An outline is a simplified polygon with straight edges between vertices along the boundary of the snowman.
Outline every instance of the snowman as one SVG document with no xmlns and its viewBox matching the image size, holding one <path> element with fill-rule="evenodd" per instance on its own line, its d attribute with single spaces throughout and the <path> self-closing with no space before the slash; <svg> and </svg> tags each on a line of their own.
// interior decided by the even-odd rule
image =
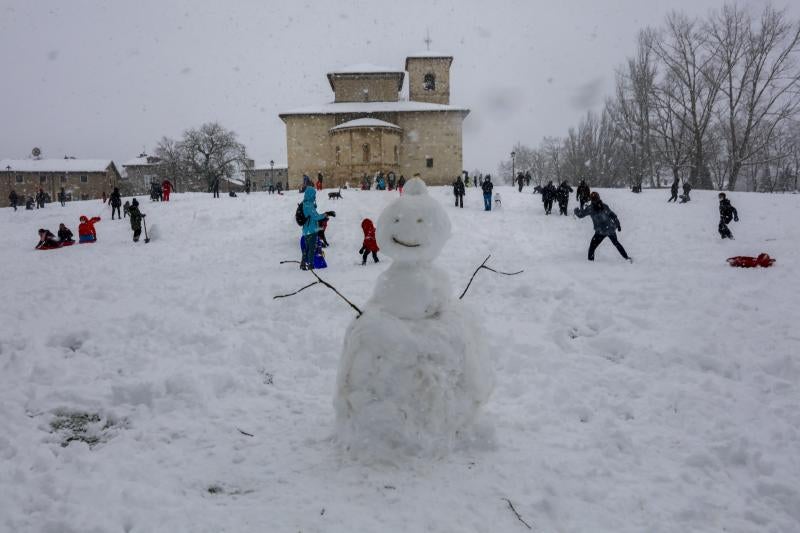
<svg viewBox="0 0 800 533">
<path fill-rule="evenodd" d="M 493 376 L 482 329 L 473 312 L 462 302 L 453 299 L 448 274 L 433 263 L 451 234 L 450 220 L 439 202 L 429 196 L 425 183 L 417 177 L 406 183 L 403 195 L 386 207 L 378 219 L 376 236 L 382 253 L 394 259 L 389 268 L 379 276 L 373 294 L 360 317 L 354 320 L 347 330 L 338 373 L 335 400 L 337 435 L 340 442 L 355 454 L 388 455 L 440 456 L 448 452 L 469 429 L 493 388 Z"/>
</svg>

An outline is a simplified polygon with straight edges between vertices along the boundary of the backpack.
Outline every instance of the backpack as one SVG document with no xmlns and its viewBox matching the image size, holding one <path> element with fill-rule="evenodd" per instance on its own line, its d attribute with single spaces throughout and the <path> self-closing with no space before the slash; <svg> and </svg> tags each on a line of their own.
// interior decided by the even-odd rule
<svg viewBox="0 0 800 533">
<path fill-rule="evenodd" d="M 295 214 L 295 220 L 299 226 L 304 226 L 308 219 L 304 214 L 303 209 L 303 204 L 302 202 L 298 204 Z"/>
</svg>

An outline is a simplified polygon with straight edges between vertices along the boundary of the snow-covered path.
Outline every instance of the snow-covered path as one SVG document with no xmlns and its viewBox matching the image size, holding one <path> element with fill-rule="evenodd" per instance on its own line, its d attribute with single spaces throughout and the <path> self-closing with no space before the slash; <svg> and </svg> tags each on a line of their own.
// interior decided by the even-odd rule
<svg viewBox="0 0 800 533">
<path fill-rule="evenodd" d="M 732 194 L 742 221 L 732 226 L 736 241 L 718 239 L 716 193 L 696 190 L 689 205 L 667 204 L 668 191 L 599 191 L 622 220 L 621 240 L 636 263 L 624 263 L 608 241 L 600 245 L 594 265 L 585 260 L 592 222 L 543 214 L 539 197 L 502 187 L 503 209 L 486 214 L 477 190 L 468 189 L 464 210 L 452 208 L 450 189 L 431 188 L 451 216 L 454 232 L 438 263 L 449 271 L 457 295 L 477 265 L 491 252 L 493 267 L 526 272 L 511 278 L 480 272 L 467 297 L 487 331 L 498 382 L 481 426 L 483 438 L 442 461 L 370 466 L 345 458 L 333 444 L 333 391 L 343 332 L 355 314 L 330 291 L 316 286 L 290 299 L 271 299 L 313 281 L 309 274 L 278 261 L 298 258 L 299 230 L 292 215 L 300 196 L 256 194 L 215 200 L 206 195 L 175 194 L 170 204 L 141 203 L 158 235 L 150 244 L 132 244 L 128 222 L 112 222 L 100 201 L 50 206 L 39 212 L 0 210 L 0 238 L 3 304 L 0 308 L 0 531 L 104 532 L 205 531 L 353 532 L 358 531 L 526 531 L 503 499 L 508 498 L 534 531 L 674 532 L 679 531 L 800 531 L 800 305 L 800 195 Z M 320 208 L 338 211 L 328 230 L 330 268 L 320 273 L 357 304 L 367 301 L 377 276 L 389 262 L 360 267 L 361 219 L 378 215 L 395 193 L 343 191 L 343 201 L 319 200 Z M 76 232 L 78 215 L 102 215 L 96 244 L 43 252 L 33 250 L 39 226 L 55 231 L 62 220 Z M 772 269 L 745 270 L 727 267 L 725 257 L 763 252 L 779 260 Z M 75 430 L 51 427 L 76 418 L 75 413 L 92 414 L 84 440 L 100 439 L 92 448 L 80 440 L 60 446 Z"/>
</svg>

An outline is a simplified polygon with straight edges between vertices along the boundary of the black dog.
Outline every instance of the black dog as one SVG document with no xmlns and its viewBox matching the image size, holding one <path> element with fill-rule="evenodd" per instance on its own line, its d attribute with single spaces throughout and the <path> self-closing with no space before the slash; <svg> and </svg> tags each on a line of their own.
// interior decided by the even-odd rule
<svg viewBox="0 0 800 533">
<path fill-rule="evenodd" d="M 341 192 L 341 190 L 337 191 L 339 192 L 329 192 L 328 194 L 329 200 L 336 199 L 342 199 Z"/>
</svg>

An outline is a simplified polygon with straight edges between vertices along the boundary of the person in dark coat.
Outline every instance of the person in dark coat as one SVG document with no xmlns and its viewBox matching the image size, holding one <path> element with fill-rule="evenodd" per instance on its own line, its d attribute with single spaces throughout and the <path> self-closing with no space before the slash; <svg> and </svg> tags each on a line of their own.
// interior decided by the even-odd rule
<svg viewBox="0 0 800 533">
<path fill-rule="evenodd" d="M 112 220 L 115 220 L 114 216 L 116 211 L 117 218 L 122 218 L 120 211 L 122 203 L 119 188 L 115 187 L 112 192 L 110 196 L 109 200 L 112 210 Z"/>
<path fill-rule="evenodd" d="M 58 194 L 58 199 L 62 207 L 66 206 L 65 205 L 66 199 L 66 195 L 65 190 L 62 186 Z"/>
<path fill-rule="evenodd" d="M 556 193 L 556 189 L 551 179 L 542 189 L 542 199 L 546 215 L 550 214 L 552 210 L 552 205 L 555 198 Z"/>
<path fill-rule="evenodd" d="M 460 175 L 453 184 L 453 190 L 455 198 L 455 206 L 458 207 L 463 208 L 463 200 L 465 193 L 465 187 Z"/>
<path fill-rule="evenodd" d="M 530 171 L 526 171 L 525 176 L 525 182 L 526 186 L 530 186 L 532 178 Z"/>
<path fill-rule="evenodd" d="M 579 219 L 589 215 L 592 220 L 595 232 L 590 244 L 588 252 L 588 261 L 594 261 L 595 250 L 604 239 L 608 237 L 617 249 L 622 257 L 631 262 L 633 261 L 628 255 L 622 245 L 618 240 L 616 235 L 616 231 L 621 231 L 621 226 L 618 218 L 614 212 L 605 204 L 601 200 L 597 191 L 590 194 L 590 204 L 584 208 L 575 208 L 574 213 Z"/>
<path fill-rule="evenodd" d="M 36 195 L 36 202 L 37 208 L 44 208 L 45 206 L 45 194 L 42 188 L 39 188 L 39 190 Z"/>
<path fill-rule="evenodd" d="M 74 239 L 73 234 L 65 225 L 66 224 L 61 223 L 58 232 L 58 236 L 60 243 L 74 243 Z"/>
<path fill-rule="evenodd" d="M 142 220 L 146 215 L 142 214 L 139 209 L 139 205 L 138 201 L 135 197 L 131 203 L 129 210 L 130 220 L 131 227 L 133 231 L 133 241 L 138 242 L 142 229 Z"/>
<path fill-rule="evenodd" d="M 585 204 L 589 202 L 590 190 L 588 184 L 583 179 L 577 187 L 576 194 L 576 199 L 579 203 L 580 208 L 583 208 Z"/>
<path fill-rule="evenodd" d="M 525 181 L 525 177 L 523 173 L 519 172 L 516 177 L 516 181 L 518 185 L 518 192 L 520 192 L 521 194 Z"/>
<path fill-rule="evenodd" d="M 36 249 L 52 249 L 60 247 L 60 244 L 53 233 L 46 229 L 42 228 L 38 230 L 39 237 L 39 241 L 37 245 L 36 244 Z"/>
<path fill-rule="evenodd" d="M 34 198 L 29 196 L 26 201 L 26 210 L 33 210 L 35 205 Z"/>
<path fill-rule="evenodd" d="M 212 182 L 211 186 L 211 190 L 213 194 L 213 198 L 219 198 L 219 191 L 220 181 L 219 177 L 215 177 Z"/>
<path fill-rule="evenodd" d="M 692 188 L 691 184 L 687 181 L 685 181 L 683 185 L 683 195 L 680 197 L 681 199 L 680 203 L 686 203 L 690 201 L 690 193 Z"/>
<path fill-rule="evenodd" d="M 403 175 L 401 174 L 398 180 L 397 185 L 398 190 L 401 195 L 406 181 Z"/>
<path fill-rule="evenodd" d="M 492 207 L 492 195 L 493 185 L 491 181 L 491 175 L 487 174 L 481 186 L 483 194 L 485 211 L 491 211 Z"/>
<path fill-rule="evenodd" d="M 559 211 L 561 215 L 567 216 L 567 212 L 569 197 L 573 190 L 569 185 L 566 180 L 561 183 L 556 192 L 556 197 L 559 207 Z"/>
<path fill-rule="evenodd" d="M 671 186 L 671 196 L 668 202 L 677 202 L 678 198 L 679 182 L 679 178 L 675 177 L 673 182 Z"/>
<path fill-rule="evenodd" d="M 8 196 L 9 202 L 11 207 L 13 207 L 14 211 L 17 211 L 17 206 L 19 198 L 15 190 L 12 189 Z"/>
<path fill-rule="evenodd" d="M 362 257 L 362 266 L 366 265 L 367 259 L 371 252 L 375 264 L 379 262 L 377 254 L 379 250 L 375 234 L 376 229 L 372 221 L 368 217 L 362 221 L 361 226 L 364 233 L 364 238 L 361 249 L 359 251 Z"/>
<path fill-rule="evenodd" d="M 123 217 L 128 217 L 131 205 L 129 201 L 126 200 L 123 206 Z"/>
<path fill-rule="evenodd" d="M 730 200 L 726 199 L 726 194 L 721 192 L 719 195 L 719 208 L 720 218 L 718 230 L 722 239 L 726 238 L 730 239 L 734 238 L 732 233 L 728 226 L 731 221 L 739 221 L 738 213 L 735 207 L 731 205 Z"/>
</svg>

